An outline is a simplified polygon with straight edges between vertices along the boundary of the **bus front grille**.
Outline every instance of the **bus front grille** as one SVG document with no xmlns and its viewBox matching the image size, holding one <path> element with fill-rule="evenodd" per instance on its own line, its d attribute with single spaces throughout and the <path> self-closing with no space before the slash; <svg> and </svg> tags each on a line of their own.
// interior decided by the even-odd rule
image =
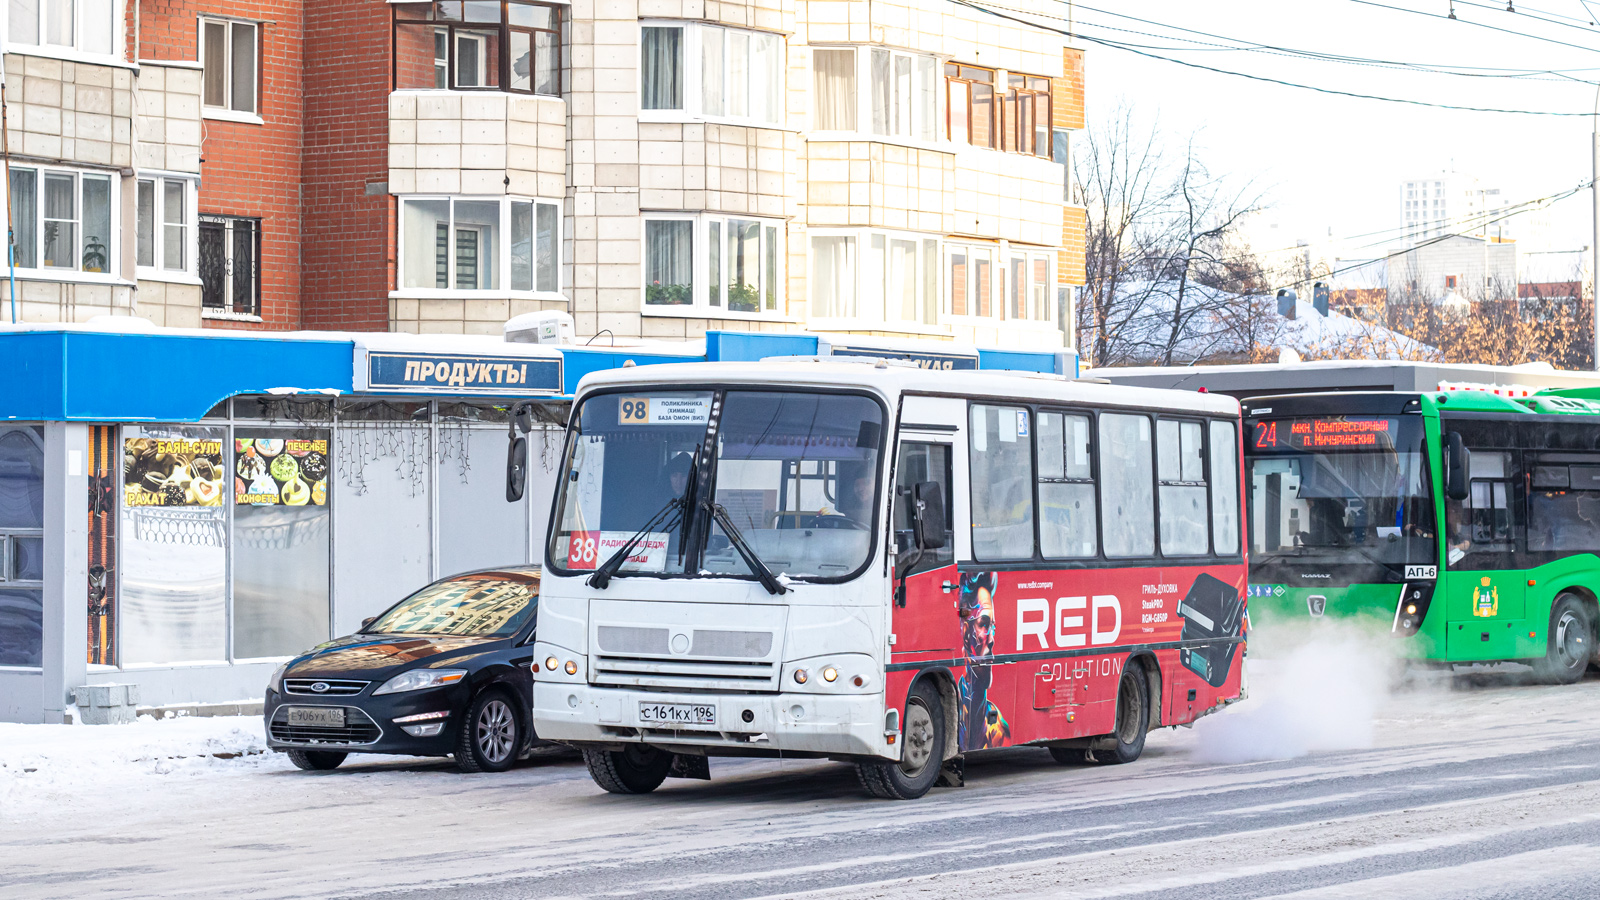
<svg viewBox="0 0 1600 900">
<path fill-rule="evenodd" d="M 606 654 L 598 654 L 593 658 L 592 683 L 604 685 L 672 690 L 689 689 L 753 692 L 776 691 L 779 666 L 774 662 L 715 660 L 680 657 L 666 659 Z"/>
</svg>

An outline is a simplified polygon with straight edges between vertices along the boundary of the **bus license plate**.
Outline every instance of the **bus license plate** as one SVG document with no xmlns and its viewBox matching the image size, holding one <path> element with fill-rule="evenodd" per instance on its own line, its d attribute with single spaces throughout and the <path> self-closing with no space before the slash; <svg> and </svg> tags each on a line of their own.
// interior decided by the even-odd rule
<svg viewBox="0 0 1600 900">
<path fill-rule="evenodd" d="M 690 704 L 669 704 L 645 702 L 641 701 L 639 707 L 639 719 L 642 725 L 716 725 L 716 707 L 712 705 Z"/>
<path fill-rule="evenodd" d="M 289 707 L 287 717 L 288 725 L 331 727 L 345 727 L 345 710 L 341 707 Z"/>
</svg>

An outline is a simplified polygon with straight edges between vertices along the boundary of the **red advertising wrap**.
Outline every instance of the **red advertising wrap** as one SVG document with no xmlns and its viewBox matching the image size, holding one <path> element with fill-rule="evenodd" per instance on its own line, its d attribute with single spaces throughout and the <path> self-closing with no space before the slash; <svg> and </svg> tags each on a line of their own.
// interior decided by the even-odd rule
<svg viewBox="0 0 1600 900">
<path fill-rule="evenodd" d="M 913 676 L 932 667 L 948 668 L 956 679 L 959 705 L 958 740 L 963 751 L 1104 734 L 1115 728 L 1118 685 L 1129 659 L 1140 656 L 1159 668 L 1159 696 L 1152 694 L 1152 724 L 1180 725 L 1239 695 L 1245 612 L 1245 577 L 1242 565 L 1193 567 L 1064 569 L 1011 571 L 949 566 L 908 578 L 905 606 L 894 609 L 894 654 L 889 670 L 889 698 L 904 697 Z"/>
</svg>

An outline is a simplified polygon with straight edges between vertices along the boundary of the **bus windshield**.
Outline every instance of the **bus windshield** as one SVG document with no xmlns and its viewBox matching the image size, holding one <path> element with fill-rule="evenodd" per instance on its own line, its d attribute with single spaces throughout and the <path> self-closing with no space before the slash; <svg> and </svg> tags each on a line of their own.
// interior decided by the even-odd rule
<svg viewBox="0 0 1600 900">
<path fill-rule="evenodd" d="M 588 396 L 576 412 L 547 558 L 551 568 L 579 572 L 596 569 L 638 536 L 617 575 L 753 576 L 737 545 L 739 538 L 773 574 L 805 579 L 848 577 L 864 565 L 874 544 L 883 417 L 882 405 L 865 395 L 757 389 L 666 391 L 644 389 Z"/>
<path fill-rule="evenodd" d="M 1432 496 L 1423 451 L 1420 417 L 1336 416 L 1256 421 L 1249 445 L 1250 507 L 1253 580 L 1297 581 L 1287 575 L 1276 577 L 1269 570 L 1280 567 L 1326 571 L 1339 566 L 1351 580 L 1391 580 L 1385 570 L 1398 570 L 1407 564 L 1430 564 L 1436 562 L 1437 545 Z M 1357 576 L 1351 566 L 1370 570 Z"/>
</svg>

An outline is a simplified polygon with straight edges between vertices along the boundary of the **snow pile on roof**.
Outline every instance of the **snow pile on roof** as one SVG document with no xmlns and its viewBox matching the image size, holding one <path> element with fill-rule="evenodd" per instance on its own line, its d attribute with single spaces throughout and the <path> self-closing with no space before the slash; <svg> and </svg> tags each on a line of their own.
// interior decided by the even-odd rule
<svg viewBox="0 0 1600 900">
<path fill-rule="evenodd" d="M 1319 314 L 1309 301 L 1297 300 L 1294 319 L 1281 319 L 1273 310 L 1272 317 L 1282 324 L 1275 346 L 1292 349 L 1304 356 L 1347 357 L 1362 359 L 1416 360 L 1431 359 L 1436 355 L 1432 347 L 1378 324 L 1364 321 L 1333 310 L 1325 317 Z"/>
</svg>

